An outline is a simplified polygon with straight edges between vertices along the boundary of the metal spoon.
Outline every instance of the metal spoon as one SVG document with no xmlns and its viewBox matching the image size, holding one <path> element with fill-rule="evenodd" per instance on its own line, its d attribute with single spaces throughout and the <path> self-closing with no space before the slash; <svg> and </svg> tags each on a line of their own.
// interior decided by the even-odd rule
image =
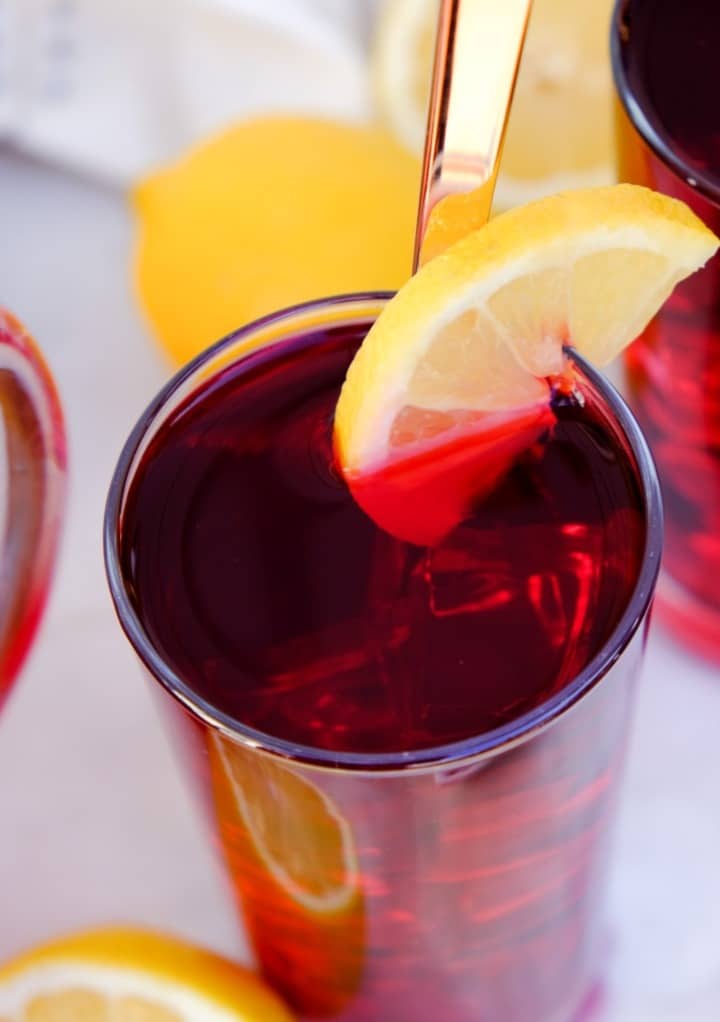
<svg viewBox="0 0 720 1022">
<path fill-rule="evenodd" d="M 533 0 L 441 0 L 414 254 L 414 269 L 422 262 L 422 247 L 428 223 L 438 203 L 446 197 L 483 189 L 473 202 L 473 225 L 478 226 L 489 218 L 505 133 L 531 8 Z"/>
</svg>

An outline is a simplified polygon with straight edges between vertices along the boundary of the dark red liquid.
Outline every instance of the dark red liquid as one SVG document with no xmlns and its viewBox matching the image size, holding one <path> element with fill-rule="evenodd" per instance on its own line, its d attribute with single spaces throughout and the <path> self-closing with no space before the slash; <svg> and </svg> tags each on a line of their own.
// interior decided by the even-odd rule
<svg viewBox="0 0 720 1022">
<path fill-rule="evenodd" d="M 717 61 L 720 44 L 720 5 L 714 0 L 627 0 L 622 7 L 622 59 L 630 89 L 658 136 L 668 142 L 679 158 L 691 168 L 706 172 L 720 188 L 720 107 L 717 101 L 720 78 Z"/>
<path fill-rule="evenodd" d="M 720 454 L 720 259 L 716 256 L 704 270 L 680 285 L 641 338 L 629 350 L 626 357 L 630 400 L 649 440 L 659 468 L 666 513 L 664 606 L 670 621 L 701 650 L 720 657 Z M 644 140 L 620 109 L 620 170 L 622 179 L 644 184 L 687 202 L 717 234 L 720 230 L 720 119 L 718 55 L 720 51 L 720 5 L 714 0 L 630 0 L 621 10 L 616 69 L 622 98 L 632 97 L 649 126 Z"/>
<path fill-rule="evenodd" d="M 514 463 L 501 482 L 442 543 L 431 549 L 399 541 L 381 530 L 359 509 L 333 467 L 331 444 L 332 416 L 340 384 L 359 339 L 357 328 L 336 328 L 313 340 L 301 339 L 260 352 L 224 372 L 173 415 L 148 448 L 129 495 L 122 523 L 123 568 L 131 594 L 152 642 L 196 692 L 217 707 L 265 733 L 324 749 L 363 752 L 398 751 L 434 746 L 486 732 L 529 711 L 573 679 L 605 643 L 623 613 L 637 579 L 645 526 L 635 470 L 622 440 L 605 418 L 589 385 L 581 383 L 582 397 L 557 397 L 552 423 Z"/>
</svg>

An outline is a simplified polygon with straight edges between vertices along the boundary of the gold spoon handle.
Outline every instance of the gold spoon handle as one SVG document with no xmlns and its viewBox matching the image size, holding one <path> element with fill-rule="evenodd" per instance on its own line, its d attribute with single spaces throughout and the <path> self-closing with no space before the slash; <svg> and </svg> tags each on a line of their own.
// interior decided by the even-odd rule
<svg viewBox="0 0 720 1022">
<path fill-rule="evenodd" d="M 478 196 L 478 218 L 486 221 L 489 217 L 505 132 L 531 8 L 533 0 L 441 0 L 414 254 L 414 269 L 421 263 L 423 240 L 432 211 L 441 199 L 481 188 L 485 193 Z"/>
</svg>

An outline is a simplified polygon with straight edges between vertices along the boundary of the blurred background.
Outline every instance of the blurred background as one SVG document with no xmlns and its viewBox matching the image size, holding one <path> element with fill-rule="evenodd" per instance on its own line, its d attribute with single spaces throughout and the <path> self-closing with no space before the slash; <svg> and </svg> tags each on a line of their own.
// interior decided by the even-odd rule
<svg viewBox="0 0 720 1022">
<path fill-rule="evenodd" d="M 107 485 L 123 440 L 145 405 L 176 367 L 227 331 L 275 308 L 328 293 L 399 286 L 409 273 L 437 2 L 429 0 L 0 0 L 0 301 L 22 319 L 43 348 L 59 386 L 69 429 L 71 490 L 62 552 L 51 603 L 33 654 L 0 721 L 0 958 L 69 928 L 116 921 L 157 925 L 235 955 L 248 956 L 224 882 L 175 768 L 138 669 L 109 607 L 101 560 L 101 521 Z M 713 669 L 681 651 L 657 628 L 649 652 L 621 817 L 611 892 L 609 1021 L 717 1022 L 720 1017 L 720 819 L 716 810 L 720 757 L 715 734 L 720 698 Z M 611 0 L 536 0 L 496 197 L 498 209 L 565 187 L 613 180 L 612 95 L 607 42 Z"/>
</svg>

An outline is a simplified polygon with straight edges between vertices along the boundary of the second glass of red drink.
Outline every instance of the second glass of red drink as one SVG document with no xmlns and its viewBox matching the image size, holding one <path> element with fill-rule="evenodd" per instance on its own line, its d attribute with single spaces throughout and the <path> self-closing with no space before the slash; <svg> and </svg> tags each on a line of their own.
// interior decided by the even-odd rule
<svg viewBox="0 0 720 1022">
<path fill-rule="evenodd" d="M 658 462 L 666 515 L 665 567 L 659 588 L 659 609 L 672 628 L 695 649 L 716 659 L 720 658 L 720 588 L 716 582 L 720 568 L 720 257 L 716 256 L 699 274 L 682 283 L 626 355 L 628 395 Z M 612 31 L 613 61 L 617 94 L 619 174 L 622 180 L 648 186 L 685 202 L 715 231 L 720 230 L 720 121 L 717 98 L 717 54 L 720 43 L 720 5 L 714 0 L 617 0 Z"/>
<path fill-rule="evenodd" d="M 0 409 L 3 452 L 0 462 L 0 519 L 2 523 L 0 591 L 0 709 L 8 695 L 33 641 L 46 601 L 57 551 L 64 501 L 67 453 L 63 414 L 53 379 L 41 354 L 20 323 L 0 306 Z"/>
</svg>

